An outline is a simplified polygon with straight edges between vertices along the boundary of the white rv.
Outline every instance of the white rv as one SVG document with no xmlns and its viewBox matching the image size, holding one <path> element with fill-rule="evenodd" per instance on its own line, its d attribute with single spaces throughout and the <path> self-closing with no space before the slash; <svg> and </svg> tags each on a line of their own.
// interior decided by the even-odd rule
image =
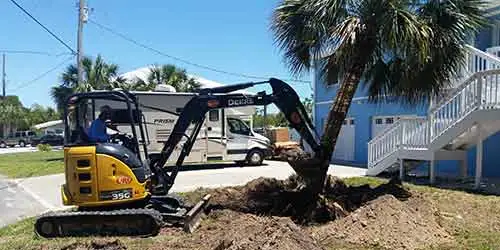
<svg viewBox="0 0 500 250">
<path fill-rule="evenodd" d="M 270 140 L 252 130 L 252 116 L 255 111 L 255 106 L 230 108 L 208 111 L 206 118 L 190 153 L 184 160 L 188 163 L 205 163 L 212 160 L 233 161 L 239 164 L 260 165 L 265 157 L 269 152 Z M 181 113 L 184 106 L 195 94 L 189 93 L 164 92 L 160 91 L 151 92 L 133 91 L 141 106 L 141 110 L 145 120 L 146 136 L 142 141 L 148 144 L 148 153 L 158 153 L 162 150 L 164 143 L 168 138 L 179 116 L 171 113 Z M 96 117 L 99 106 L 106 104 L 117 110 L 122 109 L 117 102 L 110 101 L 100 101 L 96 106 Z M 183 140 L 167 162 L 171 164 L 175 162 L 182 146 Z M 120 131 L 128 131 L 128 126 L 119 126 Z M 185 134 L 190 136 L 191 126 Z"/>
</svg>

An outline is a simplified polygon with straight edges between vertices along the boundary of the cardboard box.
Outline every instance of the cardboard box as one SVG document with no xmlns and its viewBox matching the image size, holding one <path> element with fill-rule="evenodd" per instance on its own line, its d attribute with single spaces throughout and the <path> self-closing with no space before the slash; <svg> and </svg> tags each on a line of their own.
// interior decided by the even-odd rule
<svg viewBox="0 0 500 250">
<path fill-rule="evenodd" d="M 271 141 L 271 143 L 280 142 L 285 142 L 290 141 L 288 128 L 284 127 L 279 127 L 277 128 L 272 128 L 268 130 L 268 137 Z"/>
</svg>

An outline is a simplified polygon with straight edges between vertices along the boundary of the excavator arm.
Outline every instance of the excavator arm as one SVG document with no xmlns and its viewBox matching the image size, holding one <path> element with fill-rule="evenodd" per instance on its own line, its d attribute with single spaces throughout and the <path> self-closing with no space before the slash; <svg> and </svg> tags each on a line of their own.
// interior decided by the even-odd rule
<svg viewBox="0 0 500 250">
<path fill-rule="evenodd" d="M 161 152 L 158 160 L 153 164 L 152 169 L 154 173 L 158 176 L 166 193 L 171 188 L 185 157 L 188 156 L 205 119 L 207 112 L 214 109 L 228 108 L 257 105 L 264 105 L 275 104 L 285 116 L 292 128 L 296 129 L 302 137 L 311 147 L 315 154 L 319 153 L 320 149 L 319 138 L 309 117 L 297 94 L 292 87 L 279 79 L 271 78 L 269 81 L 245 83 L 213 88 L 203 89 L 186 104 Z M 267 83 L 271 85 L 272 90 L 272 94 L 266 94 L 265 91 L 252 95 L 231 92 L 248 88 L 258 85 Z M 184 137 L 187 139 L 182 148 L 178 158 L 170 173 L 166 172 L 164 167 L 174 150 Z M 192 123 L 194 126 L 189 136 L 186 132 Z"/>
</svg>

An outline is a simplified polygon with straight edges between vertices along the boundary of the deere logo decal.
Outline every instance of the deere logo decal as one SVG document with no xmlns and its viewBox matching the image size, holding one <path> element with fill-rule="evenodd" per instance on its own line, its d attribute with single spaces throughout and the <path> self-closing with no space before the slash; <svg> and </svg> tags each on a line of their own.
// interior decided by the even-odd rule
<svg viewBox="0 0 500 250">
<path fill-rule="evenodd" d="M 254 103 L 253 99 L 251 98 L 246 98 L 242 99 L 229 99 L 228 102 L 228 106 L 236 106 L 249 105 L 253 105 Z"/>
</svg>

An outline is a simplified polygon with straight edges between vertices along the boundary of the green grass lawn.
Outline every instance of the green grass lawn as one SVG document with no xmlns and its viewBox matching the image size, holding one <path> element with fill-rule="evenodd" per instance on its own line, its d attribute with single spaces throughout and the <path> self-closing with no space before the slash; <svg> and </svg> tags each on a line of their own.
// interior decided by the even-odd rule
<svg viewBox="0 0 500 250">
<path fill-rule="evenodd" d="M 40 176 L 59 173 L 64 173 L 64 168 L 63 151 L 52 151 L 48 152 L 31 152 L 7 154 L 0 155 L 0 175 L 4 175 L 13 178 L 19 178 L 36 176 Z"/>
<path fill-rule="evenodd" d="M 455 244 L 448 246 L 437 246 L 433 249 L 463 250 L 468 249 L 486 250 L 491 249 L 500 249 L 500 196 L 474 194 L 461 191 L 440 189 L 434 187 L 405 184 L 410 189 L 433 201 L 440 212 L 442 219 L 440 223 L 443 228 L 455 238 Z M 33 231 L 34 218 L 28 218 L 17 223 L 0 229 L 0 249 L 59 249 L 75 242 L 86 243 L 90 242 L 94 238 L 66 238 L 49 240 L 38 238 Z M 156 249 L 164 243 L 172 240 L 173 235 L 163 234 L 156 237 L 148 238 L 139 238 L 119 237 L 120 241 L 126 245 L 128 249 Z M 372 187 L 387 182 L 378 178 L 357 177 L 345 179 L 346 183 L 350 185 L 359 185 L 368 184 Z M 365 246 L 351 245 L 328 245 L 325 249 L 373 249 Z M 201 193 L 196 191 L 181 194 L 186 198 L 198 197 Z M 111 241 L 116 238 L 105 238 L 104 240 Z M 210 220 L 203 220 L 202 223 L 210 223 Z"/>
</svg>

